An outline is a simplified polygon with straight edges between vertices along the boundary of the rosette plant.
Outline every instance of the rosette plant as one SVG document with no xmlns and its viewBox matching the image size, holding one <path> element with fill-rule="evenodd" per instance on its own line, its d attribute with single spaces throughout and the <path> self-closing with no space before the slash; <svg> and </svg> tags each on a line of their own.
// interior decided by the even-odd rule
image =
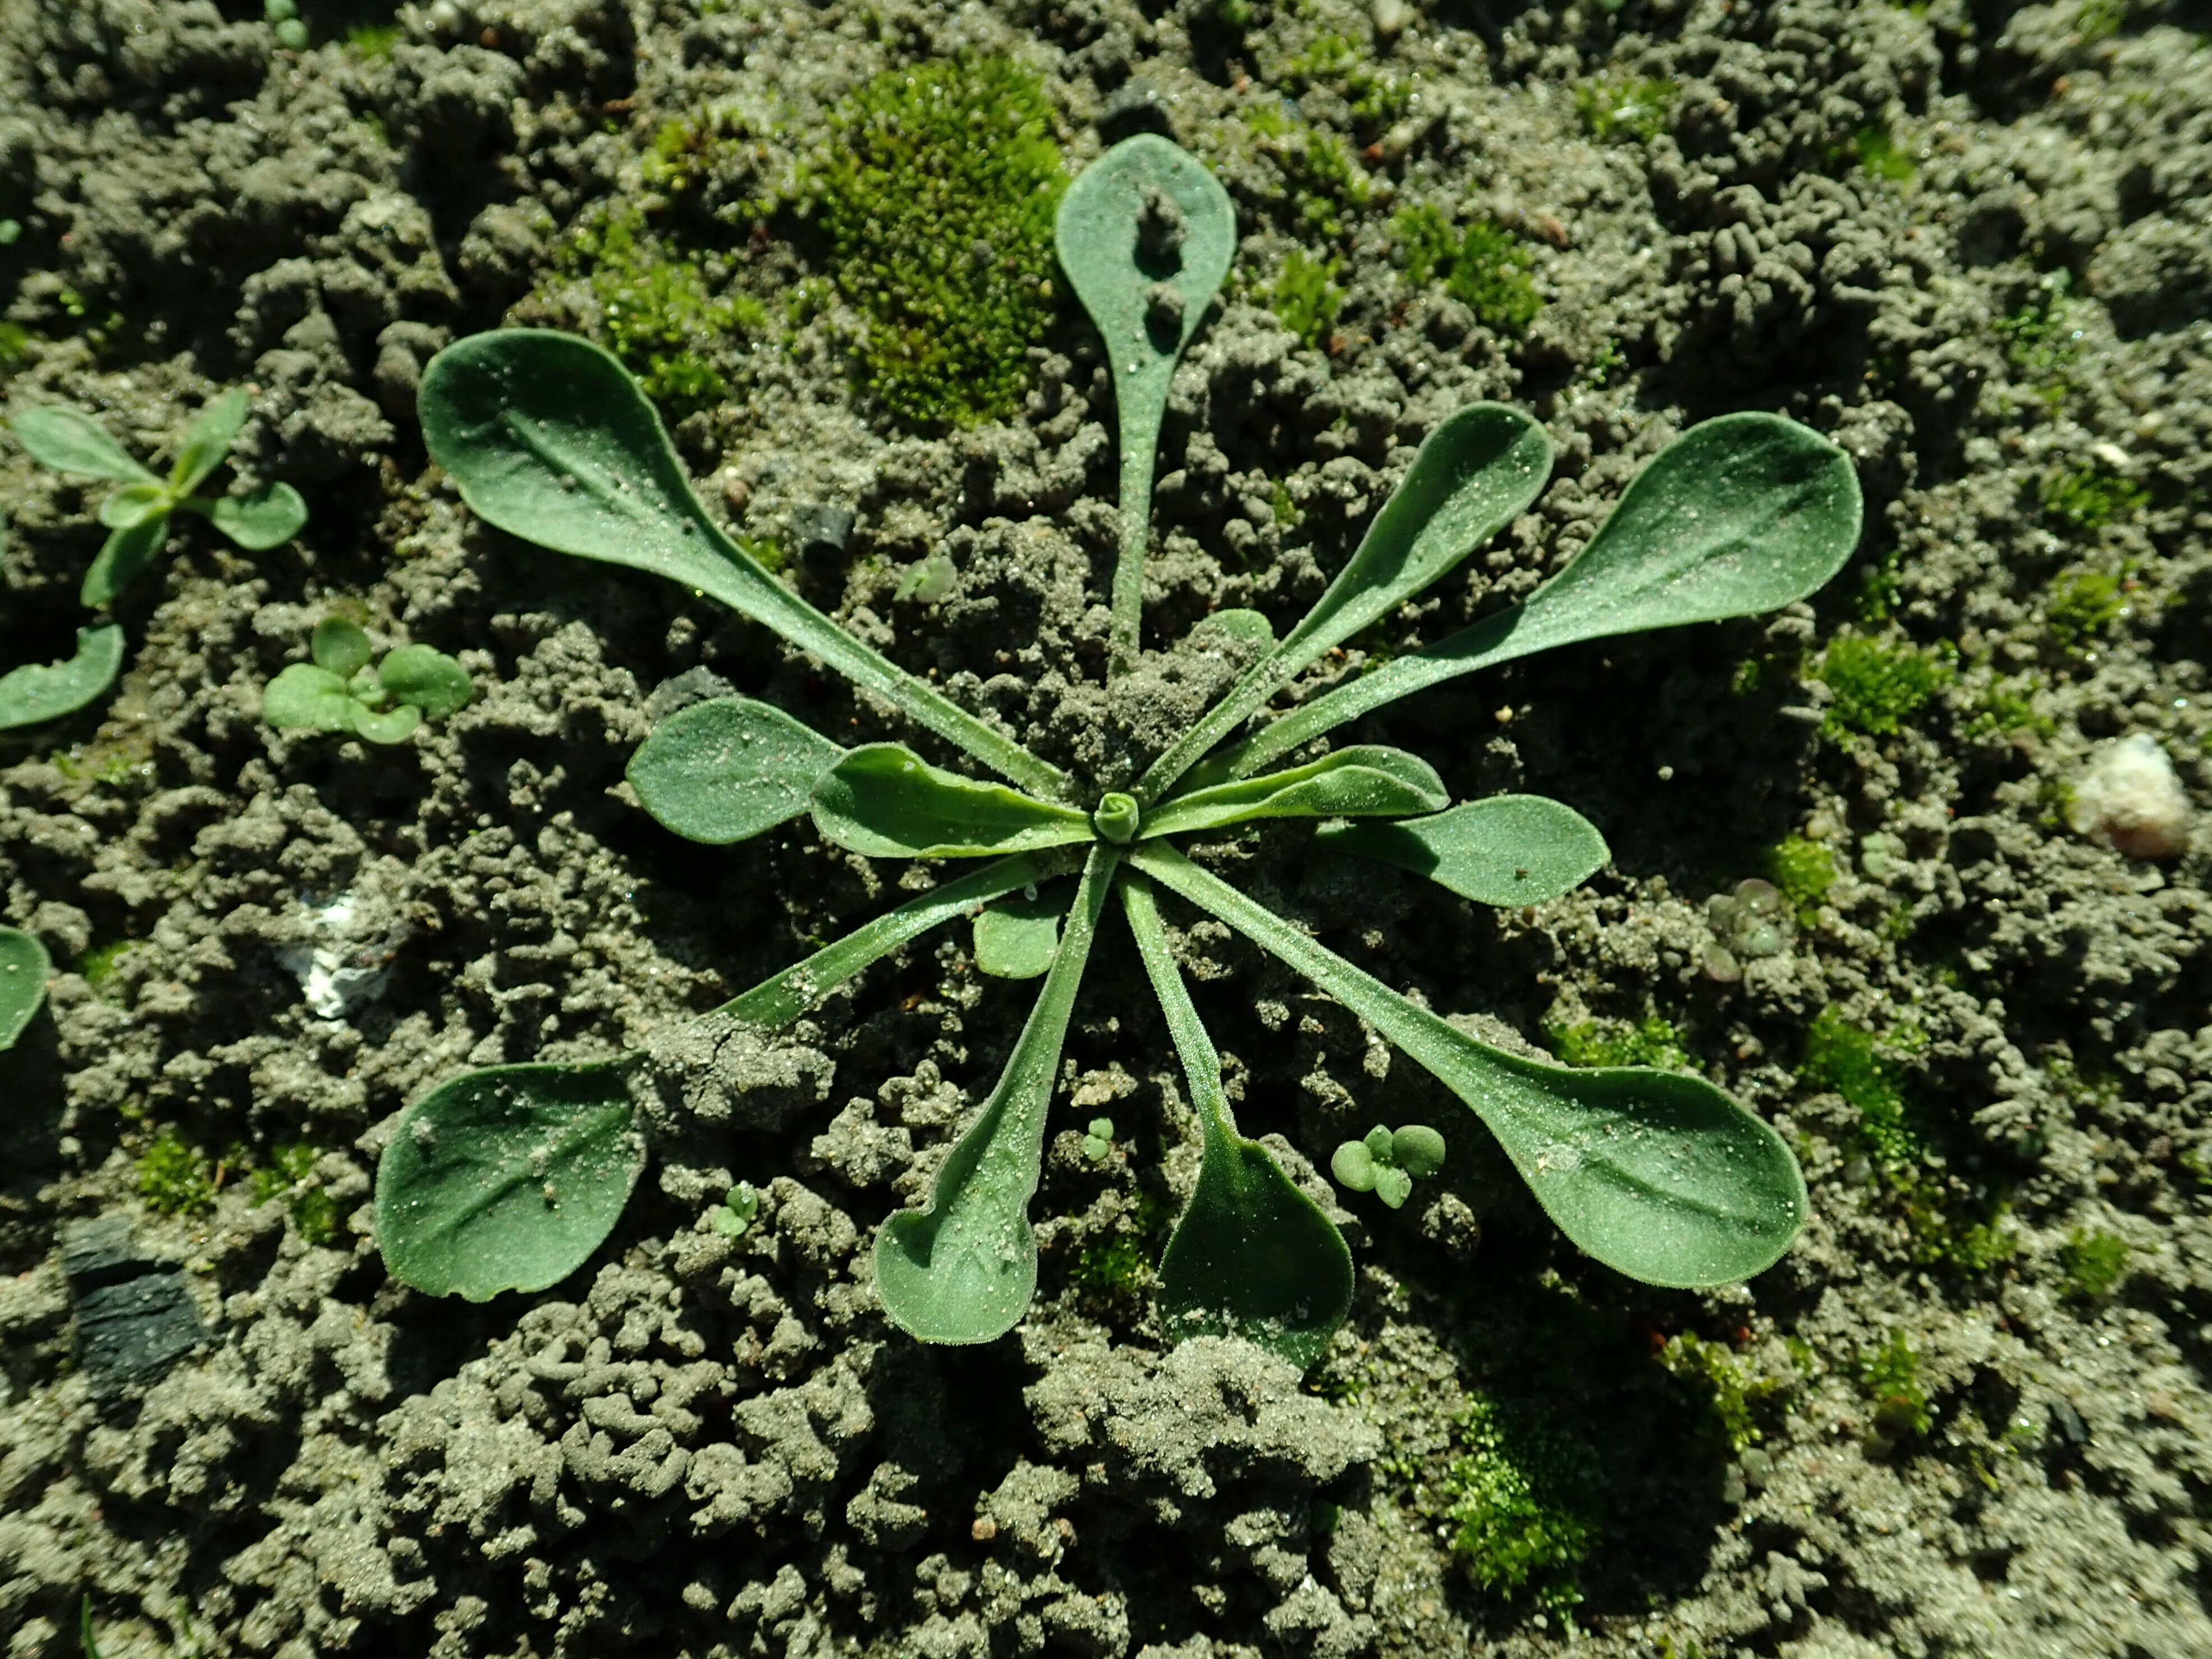
<svg viewBox="0 0 2212 1659">
<path fill-rule="evenodd" d="M 1571 1069 L 1490 1047 L 1333 952 L 1186 855 L 1188 842 L 1278 819 L 1321 820 L 1317 849 L 1395 864 L 1480 903 L 1524 906 L 1568 890 L 1609 857 L 1598 831 L 1566 805 L 1520 793 L 1455 803 L 1427 761 L 1396 748 L 1320 743 L 1355 716 L 1448 678 L 1573 641 L 1768 611 L 1820 587 L 1856 544 L 1862 501 L 1848 459 L 1806 428 L 1758 412 L 1698 424 L 1639 473 L 1590 543 L 1528 599 L 1280 714 L 1270 705 L 1310 664 L 1443 576 L 1533 501 L 1550 471 L 1550 441 L 1529 416 L 1494 403 L 1468 406 L 1436 428 L 1327 591 L 1164 754 L 1132 759 L 1130 787 L 1098 793 L 850 635 L 752 560 L 700 506 L 651 405 L 611 356 L 561 333 L 501 330 L 458 342 L 427 368 L 420 407 L 428 450 L 483 520 L 541 547 L 659 574 L 765 626 L 962 755 L 973 770 L 945 770 L 893 741 L 845 748 L 769 705 L 736 696 L 691 705 L 658 726 L 628 769 L 643 805 L 671 831 L 704 842 L 737 842 L 804 813 L 835 844 L 870 857 L 977 864 L 786 969 L 709 1015 L 772 1030 L 928 929 L 975 916 L 979 966 L 1042 974 L 1042 987 L 1001 1076 L 939 1168 L 927 1206 L 892 1215 L 874 1243 L 875 1285 L 890 1318 L 925 1341 L 981 1343 L 1010 1330 L 1032 1300 L 1039 1262 L 1030 1218 L 1066 1030 L 1097 931 L 1118 908 L 1160 1002 L 1204 1138 L 1198 1179 L 1158 1267 L 1158 1301 L 1172 1333 L 1235 1331 L 1310 1364 L 1348 1310 L 1352 1263 L 1338 1230 L 1231 1116 L 1217 1055 L 1174 960 L 1159 893 L 1222 921 L 1296 969 L 1437 1078 L 1482 1121 L 1558 1226 L 1583 1250 L 1629 1277 L 1670 1287 L 1735 1282 L 1773 1263 L 1799 1231 L 1807 1207 L 1802 1172 L 1776 1132 L 1704 1079 L 1644 1068 Z M 578 1267 L 612 1229 L 647 1156 L 635 1100 L 641 1054 L 589 1063 L 506 1065 L 459 1075 L 410 1105 L 381 1158 L 376 1190 L 379 1239 L 392 1272 L 424 1291 L 474 1297 L 549 1286 Z M 1120 428 L 1121 541 L 1111 593 L 1113 673 L 1135 660 L 1154 456 L 1170 375 L 1227 272 L 1236 242 L 1233 209 L 1216 179 L 1177 146 L 1148 135 L 1119 143 L 1073 181 L 1058 213 L 1060 258 L 1109 352 Z M 1064 873 L 1050 905 L 1017 897 Z"/>
</svg>

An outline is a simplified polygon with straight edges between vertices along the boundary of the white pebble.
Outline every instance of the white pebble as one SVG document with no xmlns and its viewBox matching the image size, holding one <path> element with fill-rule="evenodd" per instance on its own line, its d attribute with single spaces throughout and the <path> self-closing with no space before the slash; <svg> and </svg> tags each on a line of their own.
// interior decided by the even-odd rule
<svg viewBox="0 0 2212 1659">
<path fill-rule="evenodd" d="M 2077 784 L 2068 814 L 2075 831 L 2137 859 L 2170 859 L 2182 854 L 2189 845 L 2191 808 L 2173 766 L 2161 745 L 2148 734 L 2136 733 L 2100 748 Z"/>
</svg>

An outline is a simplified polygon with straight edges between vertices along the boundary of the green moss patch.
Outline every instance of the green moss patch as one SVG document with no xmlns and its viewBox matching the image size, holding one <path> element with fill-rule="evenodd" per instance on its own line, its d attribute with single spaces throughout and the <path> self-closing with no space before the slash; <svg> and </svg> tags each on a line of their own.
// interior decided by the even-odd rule
<svg viewBox="0 0 2212 1659">
<path fill-rule="evenodd" d="M 1589 1448 L 1541 1419 L 1477 1395 L 1453 1425 L 1454 1455 L 1439 1483 L 1452 1553 L 1479 1587 L 1501 1597 L 1529 1596 L 1544 1607 L 1561 1611 L 1582 1601 L 1578 1574 L 1602 1534 L 1595 1513 L 1598 1482 L 1596 1460 Z"/>
<path fill-rule="evenodd" d="M 598 307 L 599 332 L 609 348 L 636 373 L 649 396 L 679 406 L 704 404 L 726 394 L 728 386 L 701 344 L 719 337 L 740 336 L 758 330 L 765 318 L 764 308 L 751 297 L 730 292 L 700 262 L 649 227 L 640 210 L 629 208 L 609 211 L 580 227 L 556 256 L 556 270 L 581 276 Z"/>
<path fill-rule="evenodd" d="M 1528 273 L 1531 256 L 1521 239 L 1490 220 L 1480 220 L 1463 228 L 1455 228 L 1437 207 L 1424 205 L 1406 209 L 1394 220 L 1393 233 L 1403 251 L 1407 279 L 1417 287 L 1441 278 L 1448 294 L 1468 306 L 1484 325 L 1503 335 L 1519 337 L 1540 308 L 1541 301 Z"/>
<path fill-rule="evenodd" d="M 1834 697 L 1824 720 L 1824 728 L 1832 738 L 1856 734 L 1879 736 L 1894 733 L 1954 677 L 1954 667 L 1945 653 L 1902 642 L 1892 643 L 1856 635 L 1844 635 L 1832 641 L 1811 665 L 1812 676 L 1827 684 Z"/>
</svg>

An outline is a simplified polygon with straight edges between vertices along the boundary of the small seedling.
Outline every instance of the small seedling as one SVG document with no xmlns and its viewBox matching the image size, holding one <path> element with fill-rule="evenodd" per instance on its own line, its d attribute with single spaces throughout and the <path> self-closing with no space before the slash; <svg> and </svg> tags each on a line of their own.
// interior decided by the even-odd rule
<svg viewBox="0 0 2212 1659">
<path fill-rule="evenodd" d="M 1441 1081 L 1484 1122 L 1553 1219 L 1582 1250 L 1631 1278 L 1679 1288 L 1735 1282 L 1771 1266 L 1795 1239 L 1807 1213 L 1803 1176 L 1777 1132 L 1701 1077 L 1638 1067 L 1569 1068 L 1491 1047 L 1328 950 L 1180 851 L 1184 838 L 1262 830 L 1274 820 L 1346 820 L 1313 836 L 1317 854 L 1381 860 L 1482 904 L 1528 906 L 1571 890 L 1609 856 L 1597 830 L 1562 803 L 1513 794 L 1454 805 L 1435 769 L 1410 752 L 1364 744 L 1319 751 L 1316 741 L 1369 711 L 1461 674 L 1573 642 L 1773 610 L 1822 586 L 1857 543 L 1862 497 L 1848 457 L 1813 432 L 1770 414 L 1730 414 L 1699 424 L 1647 465 L 1591 540 L 1528 599 L 1271 718 L 1267 705 L 1306 668 L 1449 573 L 1529 506 L 1551 471 L 1551 444 L 1534 420 L 1498 404 L 1473 404 L 1438 424 L 1335 580 L 1285 636 L 1255 630 L 1257 659 L 1164 754 L 1123 756 L 1111 786 L 1077 779 L 879 654 L 763 569 L 698 501 L 651 404 L 615 358 L 580 338 L 511 329 L 474 336 L 441 351 L 424 372 L 420 410 L 428 449 L 478 516 L 525 541 L 656 574 L 757 622 L 1004 782 L 938 768 L 896 742 L 845 748 L 765 703 L 733 696 L 694 705 L 660 725 L 633 756 L 628 778 L 649 813 L 689 839 L 726 844 L 807 814 L 827 842 L 869 858 L 984 860 L 769 978 L 704 1018 L 767 1033 L 934 927 L 974 919 L 978 961 L 1042 971 L 1041 991 L 997 1084 L 939 1168 L 927 1205 L 890 1216 L 874 1245 L 875 1291 L 895 1323 L 928 1342 L 986 1343 L 1020 1321 L 1038 1284 L 1038 1245 L 1029 1219 L 1076 994 L 1109 904 L 1118 899 L 1184 1072 L 1203 1143 L 1198 1182 L 1158 1264 L 1156 1299 L 1171 1334 L 1237 1333 L 1310 1366 L 1347 1314 L 1353 1273 L 1342 1236 L 1229 1111 L 1220 1061 L 1177 965 L 1158 890 L 1235 928 L 1306 976 Z M 646 1163 L 637 1052 L 585 1064 L 523 1063 L 462 1073 L 411 1103 L 379 1162 L 379 1241 L 390 1271 L 417 1289 L 475 1298 L 549 1287 L 576 1270 L 611 1232 Z M 1176 145 L 1148 134 L 1119 143 L 1068 187 L 1057 227 L 1062 266 L 1105 340 L 1120 407 L 1121 542 L 1110 586 L 1109 674 L 1137 658 L 1155 449 L 1175 362 L 1206 314 L 1235 246 L 1235 211 L 1218 182 Z M 1407 1172 L 1436 1144 L 1391 1137 L 1392 1167 Z"/>
<path fill-rule="evenodd" d="M 1085 1156 L 1093 1162 L 1103 1162 L 1112 1153 L 1115 1127 L 1110 1118 L 1102 1116 L 1091 1121 L 1082 1143 L 1082 1149 Z"/>
<path fill-rule="evenodd" d="M 332 616 L 318 623 L 311 642 L 312 662 L 289 665 L 265 689 L 264 716 L 277 728 L 349 732 L 382 744 L 403 741 L 425 718 L 441 719 L 468 703 L 474 690 L 467 672 L 452 658 L 428 646 L 410 645 L 393 649 L 378 665 L 371 665 L 372 646 L 366 631 L 350 621 Z"/>
<path fill-rule="evenodd" d="M 52 965 L 47 951 L 36 935 L 14 927 L 0 927 L 0 1053 L 13 1048 L 45 1000 Z"/>
<path fill-rule="evenodd" d="M 741 1235 L 749 1228 L 757 1213 L 760 1202 L 759 1193 L 750 1182 L 740 1181 L 729 1188 L 724 1203 L 712 1207 L 708 1212 L 708 1222 L 715 1232 L 724 1237 L 733 1238 Z"/>
<path fill-rule="evenodd" d="M 1433 1174 L 1444 1162 L 1445 1145 L 1442 1133 L 1427 1125 L 1407 1125 L 1394 1132 L 1378 1124 L 1361 1140 L 1347 1140 L 1338 1146 L 1331 1159 L 1331 1172 L 1340 1185 L 1353 1192 L 1373 1192 L 1389 1208 L 1401 1208 L 1411 1194 L 1413 1180 Z"/>
<path fill-rule="evenodd" d="M 289 50 L 303 51 L 311 44 L 307 25 L 300 18 L 297 0 L 264 0 L 264 21 L 270 24 L 278 44 Z"/>
</svg>

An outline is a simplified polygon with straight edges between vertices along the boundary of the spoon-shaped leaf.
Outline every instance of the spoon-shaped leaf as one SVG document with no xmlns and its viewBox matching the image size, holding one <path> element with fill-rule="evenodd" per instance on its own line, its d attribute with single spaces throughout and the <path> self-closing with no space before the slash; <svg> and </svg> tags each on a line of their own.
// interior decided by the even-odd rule
<svg viewBox="0 0 2212 1659">
<path fill-rule="evenodd" d="M 291 485 L 279 481 L 244 496 L 222 496 L 210 501 L 196 496 L 179 504 L 205 515 L 221 533 L 238 546 L 254 552 L 280 546 L 297 534 L 308 520 L 306 502 Z"/>
<path fill-rule="evenodd" d="M 369 665 L 374 647 L 368 634 L 358 623 L 343 617 L 327 617 L 317 623 L 311 638 L 310 654 L 313 663 L 343 682 Z"/>
<path fill-rule="evenodd" d="M 470 337 L 440 352 L 424 369 L 418 406 L 428 453 L 458 483 L 471 509 L 507 532 L 563 553 L 645 570 L 711 597 L 776 633 L 1026 789 L 1056 795 L 1067 782 L 1064 775 L 869 648 L 764 571 L 713 522 L 693 494 L 653 407 L 617 360 L 586 340 L 542 330 L 501 330 Z"/>
<path fill-rule="evenodd" d="M 580 1266 L 611 1231 L 644 1165 L 645 1153 L 625 1078 L 631 1061 L 617 1060 L 578 1065 L 534 1063 L 498 1066 L 463 1074 L 420 1098 L 404 1113 L 379 1162 L 374 1196 L 380 1248 L 392 1275 L 426 1292 L 483 1301 L 507 1290 L 537 1291 L 556 1283 Z"/>
<path fill-rule="evenodd" d="M 1150 767 L 1137 793 L 1156 800 L 1206 750 L 1260 708 L 1301 669 L 1436 581 L 1521 513 L 1540 490 L 1551 471 L 1552 447 L 1544 429 L 1520 410 L 1483 402 L 1456 411 L 1429 434 L 1396 489 L 1375 517 L 1353 556 L 1295 629 L 1245 673 L 1218 704 Z"/>
<path fill-rule="evenodd" d="M 928 1210 L 892 1215 L 878 1236 L 874 1253 L 876 1283 L 886 1310 L 895 1322 L 922 1340 L 966 1345 L 993 1340 L 1017 1324 L 1034 1294 L 1037 1272 L 1036 1243 L 1026 1213 L 1038 1179 L 1047 1115 L 1073 1006 L 1121 850 L 1094 842 L 1054 962 L 1004 1073 L 975 1121 L 957 1142 L 937 1177 Z"/>
<path fill-rule="evenodd" d="M 1289 1180 L 1266 1147 L 1239 1137 L 1221 1087 L 1219 1059 L 1191 1002 L 1173 957 L 1149 883 L 1130 875 L 1121 884 L 1124 908 L 1182 1063 L 1202 1128 L 1202 1159 L 1197 1187 L 1166 1248 L 1160 1267 L 1158 1299 L 1170 1331 L 1178 1340 L 1189 1335 L 1234 1334 L 1309 1368 L 1319 1359 L 1348 1311 L 1353 1288 L 1352 1264 L 1342 1236 L 1319 1208 Z"/>
<path fill-rule="evenodd" d="M 1025 854 L 1005 859 L 906 902 L 744 993 L 714 1011 L 769 1030 L 788 1024 L 829 992 L 929 929 L 973 912 L 988 902 L 1033 884 L 1044 878 L 1039 860 Z"/>
<path fill-rule="evenodd" d="M 466 705 L 473 695 L 473 683 L 466 671 L 452 657 L 428 645 L 412 644 L 392 649 L 377 668 L 383 688 L 396 702 L 418 708 L 425 719 L 443 719 Z"/>
<path fill-rule="evenodd" d="M 81 582 L 80 602 L 89 609 L 107 604 L 131 583 L 167 544 L 172 514 L 163 510 L 112 531 Z"/>
<path fill-rule="evenodd" d="M 263 717 L 270 726 L 280 728 L 342 732 L 351 729 L 352 710 L 357 706 L 348 692 L 345 681 L 330 671 L 312 663 L 294 663 L 283 669 L 263 692 Z"/>
<path fill-rule="evenodd" d="M 1632 482 L 1612 515 L 1570 563 L 1522 605 L 1485 619 L 1292 710 L 1223 757 L 1226 772 L 1240 776 L 1351 719 L 1447 678 L 1567 643 L 1774 610 L 1819 590 L 1838 571 L 1857 544 L 1863 512 L 1861 490 L 1849 456 L 1816 433 L 1782 416 L 1746 411 L 1700 422 L 1652 460 Z"/>
<path fill-rule="evenodd" d="M 836 844 L 872 857 L 967 857 L 1034 850 L 1092 839 L 1091 817 L 1075 809 L 1036 799 L 1003 785 L 973 780 L 930 766 L 899 744 L 875 744 L 854 749 L 813 782 L 812 805 L 816 825 Z"/>
<path fill-rule="evenodd" d="M 1560 803 L 1535 795 L 1504 794 L 1461 805 L 1431 817 L 1395 822 L 1324 827 L 1314 836 L 1316 846 L 1401 866 L 1478 902 L 1503 907 L 1534 904 L 1571 890 L 1607 862 L 1610 852 L 1598 830 L 1577 812 Z"/>
<path fill-rule="evenodd" d="M 1495 1050 L 1410 1002 L 1161 842 L 1132 849 L 1132 863 L 1201 908 L 1228 922 L 1315 981 L 1457 1094 L 1490 1128 L 1553 1221 L 1583 1251 L 1630 1277 L 1662 1286 L 1691 1287 L 1735 1282 L 1771 1266 L 1795 1239 L 1807 1215 L 1806 1188 L 1796 1159 L 1774 1130 L 1703 1079 L 1641 1068 L 1571 1070 Z"/>
<path fill-rule="evenodd" d="M 353 732 L 368 741 L 386 744 L 402 741 L 414 732 L 422 719 L 422 711 L 411 703 L 380 710 L 374 708 L 356 699 L 349 697 L 348 704 L 349 724 Z"/>
<path fill-rule="evenodd" d="M 252 409 L 251 394 L 243 387 L 234 388 L 211 400 L 188 431 L 171 471 L 170 486 L 178 495 L 189 495 L 226 459 Z"/>
<path fill-rule="evenodd" d="M 1011 894 L 986 907 L 975 917 L 972 933 L 975 964 L 979 971 L 992 976 L 1016 980 L 1038 977 L 1048 971 L 1058 947 L 1060 922 L 1066 906 L 1044 895 Z"/>
<path fill-rule="evenodd" d="M 0 730 L 9 730 L 54 720 L 87 706 L 107 689 L 118 674 L 125 649 L 124 630 L 118 623 L 79 629 L 73 656 L 50 665 L 24 665 L 0 678 Z"/>
<path fill-rule="evenodd" d="M 100 425 L 77 411 L 58 406 L 29 410 L 15 420 L 15 430 L 25 450 L 36 459 L 57 471 L 130 483 L 161 483 L 157 476 L 130 456 Z"/>
<path fill-rule="evenodd" d="M 9 927 L 0 927 L 0 1052 L 12 1048 L 43 1003 L 52 967 L 42 942 L 32 933 Z"/>
<path fill-rule="evenodd" d="M 1188 832 L 1264 818 L 1391 816 L 1437 812 L 1450 798 L 1432 767 L 1414 755 L 1378 744 L 1340 750 L 1304 766 L 1197 790 L 1168 801 L 1146 815 L 1139 833 L 1144 837 Z"/>
<path fill-rule="evenodd" d="M 726 844 L 750 838 L 808 811 L 814 783 L 846 750 L 776 708 L 750 699 L 730 696 L 690 705 L 662 721 L 631 756 L 625 775 L 649 813 L 661 824 L 685 838 L 710 844 Z"/>
<path fill-rule="evenodd" d="M 1083 171 L 1062 198 L 1056 222 L 1057 252 L 1073 287 L 1101 333 L 1112 368 L 1119 428 L 1121 548 L 1113 580 L 1111 653 L 1117 665 L 1133 660 L 1138 650 L 1145 559 L 1158 441 L 1176 361 L 1200 325 L 1230 265 L 1237 246 L 1235 210 L 1224 189 L 1203 165 L 1164 137 L 1142 133 L 1121 142 Z"/>
</svg>

